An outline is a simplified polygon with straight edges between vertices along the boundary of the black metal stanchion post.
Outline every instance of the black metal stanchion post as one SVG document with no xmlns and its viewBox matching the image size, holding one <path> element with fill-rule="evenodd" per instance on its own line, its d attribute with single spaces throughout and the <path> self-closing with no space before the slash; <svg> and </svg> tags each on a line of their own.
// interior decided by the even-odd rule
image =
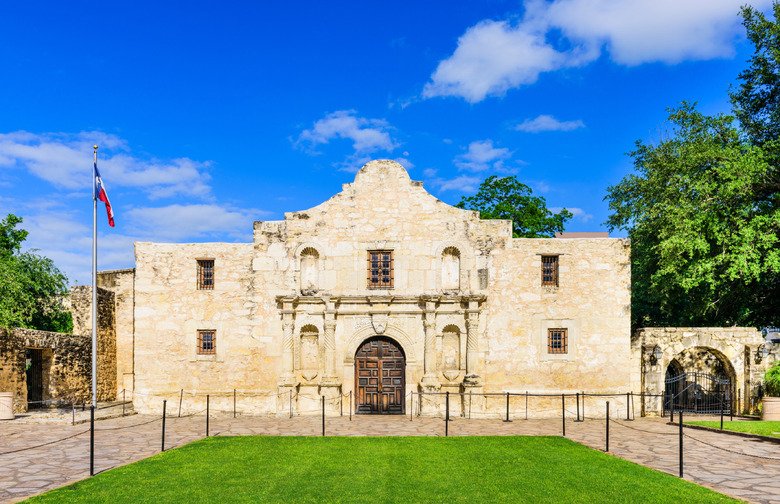
<svg viewBox="0 0 780 504">
<path fill-rule="evenodd" d="M 641 407 L 640 411 L 641 417 L 645 417 L 645 404 L 644 391 L 643 389 L 640 393 L 640 400 L 641 404 L 640 407 Z"/>
<path fill-rule="evenodd" d="M 528 420 L 528 391 L 526 391 L 525 396 L 525 419 Z"/>
<path fill-rule="evenodd" d="M 95 406 L 91 405 L 90 412 L 90 476 L 94 476 L 94 407 Z"/>
<path fill-rule="evenodd" d="M 738 414 L 741 414 L 741 389 L 738 389 L 738 403 L 737 401 Z"/>
<path fill-rule="evenodd" d="M 606 404 L 606 452 L 609 452 L 609 401 L 607 401 Z"/>
<path fill-rule="evenodd" d="M 412 390 L 411 394 L 410 403 L 410 422 L 413 421 L 413 413 L 414 397 L 414 393 Z"/>
<path fill-rule="evenodd" d="M 629 410 L 630 394 L 628 393 L 626 393 L 626 421 L 629 421 L 630 419 L 630 410 Z"/>
<path fill-rule="evenodd" d="M 322 421 L 322 436 L 325 436 L 325 397 L 323 394 L 321 397 Z"/>
<path fill-rule="evenodd" d="M 293 394 L 292 390 L 290 390 L 289 399 L 289 417 L 292 418 L 293 416 L 292 402 L 293 400 Z"/>
<path fill-rule="evenodd" d="M 635 420 L 635 405 L 634 396 L 633 392 L 630 393 L 631 411 L 631 420 Z"/>
<path fill-rule="evenodd" d="M 509 399 L 510 395 L 508 391 L 506 394 L 506 420 L 505 418 L 504 422 L 510 422 L 512 421 L 509 419 Z"/>
<path fill-rule="evenodd" d="M 236 418 L 236 389 L 234 389 L 233 414 L 233 418 Z"/>
<path fill-rule="evenodd" d="M 183 396 L 183 389 L 181 389 L 180 392 L 180 397 L 178 413 L 178 417 L 181 417 L 181 411 Z"/>
<path fill-rule="evenodd" d="M 576 421 L 578 422 L 582 421 L 580 419 L 580 407 L 579 392 L 577 392 L 576 395 L 576 409 L 577 417 Z"/>
<path fill-rule="evenodd" d="M 162 425 L 161 444 L 161 452 L 165 452 L 165 430 L 166 414 L 167 400 L 164 400 L 163 403 Z"/>
<path fill-rule="evenodd" d="M 445 422 L 445 437 L 448 437 L 448 433 L 449 413 L 449 391 L 447 391 L 446 394 L 446 401 Z"/>
<path fill-rule="evenodd" d="M 339 390 L 339 394 L 340 412 L 340 417 L 343 417 L 343 395 Z"/>
<path fill-rule="evenodd" d="M 724 414 L 724 410 L 723 412 L 724 406 L 723 395 L 721 392 L 721 396 L 720 400 L 721 404 L 720 413 L 720 430 L 723 430 Z"/>
<path fill-rule="evenodd" d="M 566 437 L 566 432 L 565 411 L 565 394 L 561 393 L 562 405 L 562 433 L 563 437 Z"/>
<path fill-rule="evenodd" d="M 353 420 L 352 419 L 352 391 L 351 389 L 349 396 L 349 421 Z"/>
<path fill-rule="evenodd" d="M 470 389 L 469 392 L 469 404 L 468 415 L 468 419 L 472 418 L 471 417 L 472 396 L 472 393 Z"/>
<path fill-rule="evenodd" d="M 683 479 L 683 417 L 682 410 L 678 411 L 679 429 L 679 477 Z"/>
<path fill-rule="evenodd" d="M 123 418 L 125 415 L 125 404 L 126 402 L 125 389 L 123 389 L 123 401 L 122 408 L 123 406 L 122 414 Z"/>
<path fill-rule="evenodd" d="M 585 409 L 585 400 L 586 396 L 584 392 L 584 390 L 581 394 L 582 400 L 582 418 L 583 422 L 584 422 L 586 418 Z"/>
<path fill-rule="evenodd" d="M 210 403 L 210 397 L 208 394 L 207 396 L 206 418 L 206 437 L 209 437 L 209 423 Z"/>
<path fill-rule="evenodd" d="M 75 425 L 75 404 L 76 403 L 72 402 L 72 425 Z"/>
</svg>

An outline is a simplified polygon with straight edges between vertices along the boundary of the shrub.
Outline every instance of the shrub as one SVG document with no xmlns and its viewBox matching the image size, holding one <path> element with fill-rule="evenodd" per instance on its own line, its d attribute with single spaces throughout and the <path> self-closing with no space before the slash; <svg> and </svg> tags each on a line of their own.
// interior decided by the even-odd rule
<svg viewBox="0 0 780 504">
<path fill-rule="evenodd" d="M 780 362 L 778 362 L 765 373 L 764 378 L 765 385 L 766 395 L 773 397 L 780 397 Z"/>
</svg>

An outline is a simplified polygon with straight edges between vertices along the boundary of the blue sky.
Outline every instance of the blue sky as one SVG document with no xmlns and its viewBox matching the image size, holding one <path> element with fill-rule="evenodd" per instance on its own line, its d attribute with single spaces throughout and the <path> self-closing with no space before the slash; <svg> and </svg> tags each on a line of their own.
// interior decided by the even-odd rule
<svg viewBox="0 0 780 504">
<path fill-rule="evenodd" d="M 706 114 L 729 110 L 727 91 L 751 54 L 738 14 L 742 0 L 584 0 L 449 2 L 301 2 L 293 4 L 262 2 L 92 2 L 12 2 L 4 5 L 0 25 L 0 214 L 17 213 L 30 233 L 27 245 L 52 258 L 74 283 L 90 283 L 92 144 L 99 144 L 99 166 L 116 214 L 116 228 L 108 228 L 104 210 L 99 210 L 99 269 L 133 267 L 133 241 L 188 242 L 214 241 L 251 242 L 252 221 L 283 219 L 284 212 L 309 209 L 339 191 L 365 161 L 380 158 L 398 159 L 435 197 L 452 204 L 471 194 L 488 175 L 516 175 L 554 208 L 568 207 L 575 215 L 567 231 L 603 231 L 607 216 L 606 189 L 632 170 L 628 152 L 636 140 L 657 141 L 667 130 L 665 109 L 683 100 L 696 101 Z M 770 2 L 761 0 L 752 5 L 766 12 Z"/>
</svg>

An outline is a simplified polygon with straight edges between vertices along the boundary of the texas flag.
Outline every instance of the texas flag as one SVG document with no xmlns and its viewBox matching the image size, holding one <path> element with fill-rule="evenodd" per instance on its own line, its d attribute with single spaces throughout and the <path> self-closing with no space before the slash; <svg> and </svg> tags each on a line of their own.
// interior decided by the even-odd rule
<svg viewBox="0 0 780 504">
<path fill-rule="evenodd" d="M 94 164 L 94 195 L 101 201 L 105 203 L 108 217 L 109 225 L 114 228 L 114 216 L 109 199 L 106 192 L 103 182 L 98 170 L 96 161 Z"/>
</svg>

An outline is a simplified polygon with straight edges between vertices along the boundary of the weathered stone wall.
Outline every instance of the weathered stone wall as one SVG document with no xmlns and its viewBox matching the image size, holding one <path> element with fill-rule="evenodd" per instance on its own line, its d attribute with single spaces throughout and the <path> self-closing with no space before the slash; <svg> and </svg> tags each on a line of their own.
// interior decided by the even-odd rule
<svg viewBox="0 0 780 504">
<path fill-rule="evenodd" d="M 742 398 L 742 405 L 757 394 L 757 388 L 765 372 L 777 358 L 775 354 L 766 359 L 756 359 L 756 349 L 765 342 L 761 332 L 753 328 L 737 327 L 720 328 L 716 327 L 662 327 L 658 328 L 643 328 L 635 331 L 632 337 L 631 366 L 641 371 L 641 389 L 648 395 L 664 394 L 666 370 L 673 360 L 681 365 L 686 372 L 700 370 L 708 366 L 711 370 L 721 369 L 717 366 L 711 367 L 713 355 L 726 365 L 722 369 L 735 383 L 738 396 Z M 661 400 L 656 397 L 647 397 L 644 410 L 648 413 L 661 413 Z M 651 353 L 657 345 L 663 353 L 663 357 L 656 362 Z"/>
<path fill-rule="evenodd" d="M 15 392 L 14 410 L 18 412 L 26 411 L 28 406 L 25 350 L 29 348 L 48 350 L 43 369 L 43 400 L 46 405 L 86 401 L 91 399 L 91 341 L 89 337 L 18 328 L 10 329 L 0 328 L 0 390 Z M 112 387 L 115 373 L 111 366 L 110 351 L 108 357 L 104 351 L 111 345 L 106 345 L 103 352 L 98 353 L 98 362 L 102 363 L 98 369 L 98 400 L 103 401 L 115 398 L 115 391 Z"/>
<path fill-rule="evenodd" d="M 98 384 L 97 396 L 99 401 L 114 400 L 117 396 L 117 346 L 115 293 L 98 287 L 98 305 L 97 364 Z M 71 289 L 70 298 L 74 324 L 73 334 L 83 336 L 91 342 L 92 326 L 92 286 L 76 286 Z"/>
<path fill-rule="evenodd" d="M 134 292 L 135 269 L 130 269 L 97 272 L 97 284 L 100 289 L 104 289 L 113 293 L 115 321 L 116 349 L 117 393 L 127 392 L 125 396 L 128 400 L 132 397 L 134 383 L 134 307 L 135 303 Z"/>
<path fill-rule="evenodd" d="M 0 327 L 0 391 L 5 392 L 14 392 L 14 411 L 18 412 L 26 410 L 27 398 L 27 393 L 25 373 L 25 348 L 21 339 L 12 336 L 12 331 L 4 327 Z"/>
<path fill-rule="evenodd" d="M 493 251 L 493 265 L 488 298 L 488 324 L 484 342 L 486 378 L 486 388 L 522 392 L 598 392 L 623 393 L 631 390 L 630 347 L 630 248 L 627 240 L 602 238 L 596 239 L 513 239 L 510 248 Z M 541 255 L 558 255 L 559 271 L 559 286 L 551 287 L 541 285 Z M 569 352 L 563 354 L 547 353 L 547 328 L 567 328 Z"/>
<path fill-rule="evenodd" d="M 338 394 L 354 390 L 354 354 L 366 339 L 381 333 L 400 344 L 406 356 L 406 390 L 438 391 L 627 391 L 630 385 L 629 249 L 626 240 L 598 239 L 512 239 L 510 221 L 480 220 L 477 212 L 453 208 L 430 195 L 394 161 L 374 161 L 362 168 L 352 184 L 345 184 L 342 192 L 310 210 L 288 213 L 282 222 L 255 222 L 253 244 L 167 244 L 137 243 L 134 304 L 135 404 L 140 411 L 158 411 L 162 398 L 175 399 L 182 389 L 191 395 L 190 408 L 200 409 L 206 393 L 228 396 L 232 388 L 255 401 L 243 411 L 287 413 L 291 395 L 297 412 L 316 411 L 316 398 L 327 395 L 329 408 L 336 408 Z M 394 284 L 392 289 L 367 288 L 367 255 L 370 250 L 393 250 Z M 570 329 L 571 351 L 563 357 L 546 355 L 546 328 L 562 326 Z M 541 288 L 541 254 L 560 254 L 560 285 L 557 289 Z M 197 259 L 214 259 L 214 290 L 197 290 Z M 216 329 L 216 355 L 196 354 L 197 329 Z"/>
</svg>

